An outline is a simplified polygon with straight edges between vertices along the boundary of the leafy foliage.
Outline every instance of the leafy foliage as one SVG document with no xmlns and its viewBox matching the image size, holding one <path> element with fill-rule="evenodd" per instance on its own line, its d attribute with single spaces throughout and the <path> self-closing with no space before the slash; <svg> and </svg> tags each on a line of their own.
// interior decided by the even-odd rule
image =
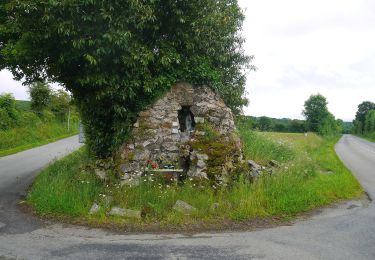
<svg viewBox="0 0 375 260">
<path fill-rule="evenodd" d="M 360 134 L 366 134 L 366 132 L 369 132 L 367 128 L 366 130 L 366 123 L 368 112 L 369 114 L 371 110 L 375 110 L 375 103 L 368 101 L 363 101 L 358 107 L 357 114 L 356 112 L 356 117 L 353 123 L 355 130 L 354 128 L 355 133 Z"/>
<path fill-rule="evenodd" d="M 252 58 L 245 55 L 242 48 L 243 40 L 239 34 L 244 17 L 236 0 L 140 1 L 136 0 L 116 1 L 87 0 L 83 1 L 53 1 L 33 0 L 13 1 L 5 0 L 0 3 L 0 69 L 9 68 L 17 79 L 25 79 L 28 83 L 43 79 L 48 79 L 60 83 L 73 93 L 82 114 L 91 151 L 100 156 L 107 156 L 127 137 L 136 113 L 145 107 L 179 81 L 186 81 L 198 85 L 206 84 L 219 92 L 234 112 L 238 112 L 248 101 L 243 98 L 245 79 L 244 70 Z"/>
<path fill-rule="evenodd" d="M 17 124 L 18 116 L 18 112 L 16 108 L 16 101 L 12 95 L 13 94 L 6 93 L 0 95 L 0 130 L 5 130 L 15 126 Z"/>
<path fill-rule="evenodd" d="M 71 105 L 72 100 L 71 99 L 70 94 L 65 91 L 61 89 L 60 89 L 56 91 L 53 91 L 50 99 L 49 107 L 50 109 L 55 115 L 57 117 L 61 120 L 66 120 L 67 115 L 72 106 Z"/>
<path fill-rule="evenodd" d="M 33 88 L 34 98 L 32 101 L 16 101 L 12 94 L 6 93 L 0 95 L 0 156 L 7 155 L 31 148 L 55 140 L 78 133 L 78 122 L 79 118 L 77 113 L 75 107 L 70 104 L 70 97 L 68 93 L 62 90 L 55 91 L 51 91 L 50 87 L 46 84 L 38 84 L 36 88 Z M 69 128 L 67 122 L 67 108 L 70 108 L 71 114 Z M 38 108 L 44 110 L 40 111 L 35 110 L 35 104 L 41 101 L 42 105 L 38 105 Z"/>
<path fill-rule="evenodd" d="M 342 120 L 336 121 L 334 116 L 329 112 L 327 107 L 328 103 L 325 97 L 320 94 L 315 95 L 311 95 L 309 99 L 305 101 L 304 107 L 303 114 L 306 118 L 306 124 L 309 131 L 317 132 L 321 135 L 330 135 L 340 133 L 343 131 Z"/>
<path fill-rule="evenodd" d="M 40 115 L 42 115 L 43 110 L 45 110 L 48 106 L 50 102 L 51 94 L 51 89 L 48 84 L 47 84 L 43 82 L 39 81 L 34 83 L 29 86 L 29 94 L 31 98 L 31 109 L 33 110 Z"/>
<path fill-rule="evenodd" d="M 370 133 L 375 132 L 375 110 L 371 110 L 369 111 L 368 111 L 365 118 L 365 122 L 364 127 L 365 133 Z"/>
<path fill-rule="evenodd" d="M 309 99 L 305 102 L 304 107 L 303 114 L 306 118 L 306 122 L 309 130 L 314 132 L 318 132 L 320 127 L 323 125 L 329 116 L 329 112 L 327 106 L 328 102 L 327 102 L 326 98 L 319 94 L 315 95 L 311 95 Z"/>
<path fill-rule="evenodd" d="M 258 123 L 259 129 L 262 131 L 269 131 L 273 129 L 273 127 L 274 127 L 272 122 L 270 118 L 263 116 L 259 118 Z"/>
</svg>

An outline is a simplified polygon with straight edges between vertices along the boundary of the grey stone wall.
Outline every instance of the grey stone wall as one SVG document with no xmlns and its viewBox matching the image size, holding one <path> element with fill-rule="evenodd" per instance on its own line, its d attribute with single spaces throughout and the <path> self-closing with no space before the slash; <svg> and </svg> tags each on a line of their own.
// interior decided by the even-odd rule
<svg viewBox="0 0 375 260">
<path fill-rule="evenodd" d="M 241 148 L 240 140 L 235 133 L 235 126 L 233 116 L 231 111 L 219 96 L 209 88 L 204 86 L 200 86 L 196 87 L 186 83 L 179 83 L 172 87 L 171 90 L 148 109 L 139 113 L 137 122 L 134 125 L 133 131 L 130 140 L 121 147 L 120 154 L 122 162 L 120 169 L 124 183 L 131 183 L 144 173 L 150 162 L 158 162 L 160 168 L 168 167 L 184 168 L 187 158 L 190 163 L 194 161 L 194 165 L 189 165 L 189 170 L 185 173 L 190 177 L 207 178 L 206 163 L 208 156 L 199 152 L 201 151 L 192 151 L 188 144 L 195 135 L 205 135 L 205 133 L 194 130 L 191 132 L 181 132 L 178 114 L 182 107 L 189 107 L 196 124 L 211 124 L 217 132 L 221 134 L 224 141 L 234 142 L 239 151 Z"/>
</svg>

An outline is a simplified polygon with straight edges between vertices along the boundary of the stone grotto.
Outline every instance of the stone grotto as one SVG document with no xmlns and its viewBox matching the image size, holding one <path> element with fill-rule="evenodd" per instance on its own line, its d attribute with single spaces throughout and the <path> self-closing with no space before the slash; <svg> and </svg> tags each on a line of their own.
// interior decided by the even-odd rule
<svg viewBox="0 0 375 260">
<path fill-rule="evenodd" d="M 240 140 L 237 134 L 233 115 L 230 108 L 228 108 L 218 94 L 206 86 L 194 86 L 183 82 L 175 85 L 163 96 L 147 109 L 139 113 L 128 140 L 119 150 L 120 162 L 118 166 L 122 183 L 132 185 L 139 182 L 140 177 L 152 173 L 164 174 L 177 179 L 212 179 L 216 181 L 222 181 L 229 177 L 242 160 L 242 148 Z"/>
</svg>

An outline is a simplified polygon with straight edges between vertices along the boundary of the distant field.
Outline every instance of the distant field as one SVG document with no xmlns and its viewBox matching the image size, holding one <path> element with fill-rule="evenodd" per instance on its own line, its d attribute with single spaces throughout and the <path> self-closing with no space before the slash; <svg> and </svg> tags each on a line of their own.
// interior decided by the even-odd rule
<svg viewBox="0 0 375 260">
<path fill-rule="evenodd" d="M 18 110 L 27 111 L 31 109 L 30 106 L 31 106 L 31 102 L 29 101 L 20 100 L 16 100 L 16 107 Z"/>
</svg>

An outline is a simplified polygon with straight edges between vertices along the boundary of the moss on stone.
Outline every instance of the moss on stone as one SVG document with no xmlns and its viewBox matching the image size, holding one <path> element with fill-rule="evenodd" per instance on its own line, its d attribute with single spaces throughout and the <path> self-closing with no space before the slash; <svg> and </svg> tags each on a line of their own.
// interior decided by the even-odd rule
<svg viewBox="0 0 375 260">
<path fill-rule="evenodd" d="M 215 180 L 220 179 L 221 175 L 224 173 L 231 175 L 236 167 L 234 166 L 239 163 L 239 160 L 241 151 L 237 150 L 235 143 L 230 138 L 226 138 L 219 133 L 211 124 L 207 123 L 201 123 L 196 125 L 196 131 L 203 132 L 206 134 L 202 135 L 198 135 L 189 143 L 192 149 L 204 154 L 208 155 L 207 166 L 207 175 L 211 180 Z M 232 165 L 232 167 L 228 167 L 228 165 Z"/>
</svg>

